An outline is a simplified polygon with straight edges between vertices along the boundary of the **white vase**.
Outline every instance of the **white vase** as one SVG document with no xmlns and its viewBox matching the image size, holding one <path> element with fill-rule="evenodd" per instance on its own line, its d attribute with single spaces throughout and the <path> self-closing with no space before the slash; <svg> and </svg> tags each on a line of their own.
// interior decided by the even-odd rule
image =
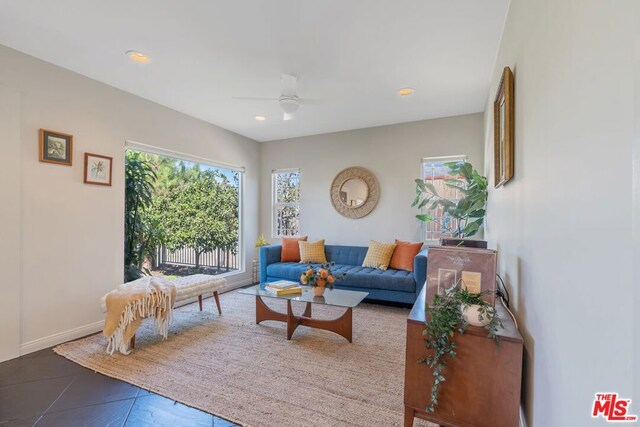
<svg viewBox="0 0 640 427">
<path fill-rule="evenodd" d="M 483 327 L 490 323 L 491 319 L 487 314 L 482 314 L 482 319 L 480 319 L 481 314 L 480 311 L 480 305 L 471 305 L 461 304 L 461 312 L 464 319 L 468 324 L 475 326 Z"/>
</svg>

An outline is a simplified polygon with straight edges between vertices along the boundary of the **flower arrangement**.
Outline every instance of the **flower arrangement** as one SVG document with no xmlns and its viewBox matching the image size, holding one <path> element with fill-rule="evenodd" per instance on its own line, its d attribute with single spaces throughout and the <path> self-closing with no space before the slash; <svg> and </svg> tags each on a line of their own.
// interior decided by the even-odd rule
<svg viewBox="0 0 640 427">
<path fill-rule="evenodd" d="M 315 268 L 310 264 L 308 269 L 300 276 L 300 280 L 301 284 L 313 287 L 326 287 L 332 290 L 335 282 L 346 276 L 346 273 L 335 274 L 331 270 L 333 263 L 326 263 L 317 268 Z"/>
</svg>

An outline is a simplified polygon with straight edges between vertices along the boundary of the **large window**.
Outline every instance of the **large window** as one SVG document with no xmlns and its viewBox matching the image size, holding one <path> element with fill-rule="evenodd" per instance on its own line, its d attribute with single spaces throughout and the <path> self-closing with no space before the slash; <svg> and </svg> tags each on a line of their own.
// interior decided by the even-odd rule
<svg viewBox="0 0 640 427">
<path fill-rule="evenodd" d="M 125 276 L 129 280 L 140 274 L 182 276 L 196 273 L 219 274 L 242 270 L 240 207 L 243 176 L 243 169 L 211 164 L 207 160 L 161 151 L 155 153 L 129 148 L 126 153 L 125 254 Z"/>
<path fill-rule="evenodd" d="M 300 171 L 296 169 L 287 169 L 285 170 L 274 170 L 272 173 L 272 237 L 298 236 L 300 228 Z"/>
<path fill-rule="evenodd" d="M 446 164 L 450 162 L 466 162 L 467 156 L 454 156 L 427 158 L 422 159 L 422 174 L 425 182 L 434 186 L 438 195 L 444 198 L 453 201 L 459 201 L 463 196 L 462 192 L 453 188 L 447 184 L 447 180 L 460 178 L 462 177 L 452 175 L 450 169 Z M 457 228 L 456 219 L 444 213 L 442 207 L 439 205 L 436 209 L 430 210 L 425 209 L 425 213 L 431 216 L 435 221 L 425 222 L 425 241 L 436 241 L 442 238 L 453 237 L 450 231 Z"/>
</svg>

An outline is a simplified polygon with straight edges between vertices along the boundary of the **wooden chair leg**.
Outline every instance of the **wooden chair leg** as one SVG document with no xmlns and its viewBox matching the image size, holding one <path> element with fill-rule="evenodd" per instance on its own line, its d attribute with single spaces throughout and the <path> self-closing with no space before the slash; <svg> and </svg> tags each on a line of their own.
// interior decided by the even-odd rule
<svg viewBox="0 0 640 427">
<path fill-rule="evenodd" d="M 130 344 L 130 348 L 132 351 L 135 347 L 135 333 L 131 339 Z"/>
<path fill-rule="evenodd" d="M 412 427 L 414 421 L 415 411 L 412 407 L 405 406 L 404 415 L 404 427 Z"/>
<path fill-rule="evenodd" d="M 199 310 L 202 311 L 203 311 L 203 302 L 202 295 L 199 295 L 198 298 L 199 306 Z"/>
<path fill-rule="evenodd" d="M 215 301 L 219 314 L 222 314 L 218 291 L 214 291 L 214 293 L 213 293 Z"/>
</svg>

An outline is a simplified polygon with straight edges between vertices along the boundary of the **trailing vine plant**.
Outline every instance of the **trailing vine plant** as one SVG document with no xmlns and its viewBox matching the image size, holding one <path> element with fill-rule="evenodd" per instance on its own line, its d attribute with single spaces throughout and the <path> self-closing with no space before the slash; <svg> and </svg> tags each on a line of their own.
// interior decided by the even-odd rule
<svg viewBox="0 0 640 427">
<path fill-rule="evenodd" d="M 456 345 L 454 337 L 456 331 L 463 335 L 469 323 L 463 317 L 463 307 L 474 305 L 478 306 L 479 320 L 483 321 L 488 318 L 489 322 L 484 326 L 488 331 L 488 337 L 496 341 L 497 346 L 501 338 L 497 335 L 499 328 L 503 327 L 501 320 L 496 314 L 495 308 L 483 299 L 483 293 L 470 293 L 459 284 L 447 290 L 443 294 L 434 296 L 432 306 L 426 307 L 427 315 L 426 327 L 423 332 L 426 347 L 433 350 L 433 354 L 418 361 L 427 365 L 431 368 L 433 376 L 433 383 L 431 391 L 430 403 L 426 411 L 433 412 L 437 404 L 440 387 L 445 380 L 446 357 L 453 359 L 456 355 Z"/>
</svg>

